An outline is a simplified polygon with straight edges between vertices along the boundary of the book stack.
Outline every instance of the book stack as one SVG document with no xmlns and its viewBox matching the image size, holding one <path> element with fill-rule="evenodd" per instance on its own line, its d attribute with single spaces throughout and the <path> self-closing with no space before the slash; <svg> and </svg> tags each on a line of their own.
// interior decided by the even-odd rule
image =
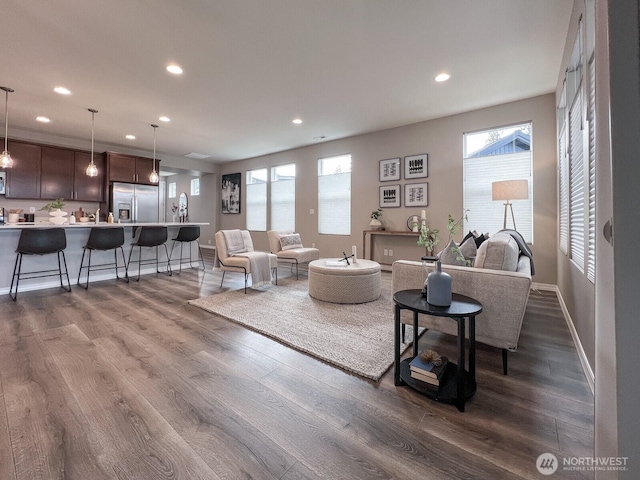
<svg viewBox="0 0 640 480">
<path fill-rule="evenodd" d="M 429 384 L 434 386 L 439 387 L 446 369 L 448 362 L 447 357 L 442 356 L 442 363 L 437 366 L 430 362 L 423 361 L 420 355 L 417 355 L 410 363 L 410 369 L 411 377 L 415 379 Z"/>
</svg>

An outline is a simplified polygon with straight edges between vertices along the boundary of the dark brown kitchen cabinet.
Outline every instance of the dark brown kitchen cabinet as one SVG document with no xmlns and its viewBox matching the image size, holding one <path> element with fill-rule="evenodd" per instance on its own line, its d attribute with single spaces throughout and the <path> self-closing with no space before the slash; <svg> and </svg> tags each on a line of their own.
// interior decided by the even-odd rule
<svg viewBox="0 0 640 480">
<path fill-rule="evenodd" d="M 149 177 L 153 169 L 153 159 L 121 154 L 117 153 L 107 152 L 107 160 L 109 172 L 109 182 L 123 182 L 145 184 L 151 184 Z"/>
<path fill-rule="evenodd" d="M 85 172 L 90 160 L 90 153 L 61 148 L 42 146 L 42 162 L 40 184 L 40 198 L 45 199 L 63 198 L 67 200 L 89 201 L 98 202 L 103 201 L 104 165 L 104 156 L 94 154 L 94 161 L 98 169 L 98 177 L 88 177 Z"/>
<path fill-rule="evenodd" d="M 6 190 L 5 194 L 7 198 L 22 198 L 35 199 L 40 198 L 41 149 L 41 146 L 8 140 L 8 148 L 14 163 L 13 168 L 7 169 Z"/>
<path fill-rule="evenodd" d="M 104 201 L 104 179 L 106 174 L 105 169 L 105 162 L 104 155 L 94 153 L 94 162 L 98 170 L 98 176 L 94 177 L 90 177 L 86 175 L 86 169 L 90 162 L 91 152 L 83 152 L 75 151 L 74 173 L 74 199 L 84 201 L 100 202 Z"/>
</svg>

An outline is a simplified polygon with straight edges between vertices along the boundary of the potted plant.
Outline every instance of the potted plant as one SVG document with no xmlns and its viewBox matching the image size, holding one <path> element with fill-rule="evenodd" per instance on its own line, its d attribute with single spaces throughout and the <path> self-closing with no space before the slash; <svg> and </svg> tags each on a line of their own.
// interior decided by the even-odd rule
<svg viewBox="0 0 640 480">
<path fill-rule="evenodd" d="M 383 209 L 379 208 L 377 210 L 373 211 L 372 211 L 370 216 L 372 220 L 370 221 L 369 225 L 372 231 L 373 230 L 381 230 L 382 228 L 382 224 L 380 220 L 379 219 L 382 215 L 382 210 Z"/>
<path fill-rule="evenodd" d="M 65 206 L 64 200 L 63 198 L 59 198 L 49 203 L 44 205 L 40 210 L 43 211 L 50 212 L 57 209 L 61 209 Z"/>
</svg>

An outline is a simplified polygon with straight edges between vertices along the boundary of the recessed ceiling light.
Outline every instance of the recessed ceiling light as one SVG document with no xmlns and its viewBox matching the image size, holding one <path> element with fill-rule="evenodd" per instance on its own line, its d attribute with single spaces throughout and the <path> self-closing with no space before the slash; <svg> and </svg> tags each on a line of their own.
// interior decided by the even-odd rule
<svg viewBox="0 0 640 480">
<path fill-rule="evenodd" d="M 183 71 L 181 67 L 177 65 L 173 64 L 171 64 L 166 67 L 166 69 L 167 71 L 173 74 L 174 74 L 178 75 L 183 73 Z"/>
<path fill-rule="evenodd" d="M 134 140 L 136 139 L 135 135 L 134 135 L 129 134 L 125 136 L 125 138 L 130 140 Z"/>
<path fill-rule="evenodd" d="M 166 116 L 160 116 L 159 119 L 160 121 L 165 122 L 170 122 L 170 118 Z"/>
<path fill-rule="evenodd" d="M 301 119 L 297 118 L 293 120 L 292 123 L 297 124 L 301 124 L 304 122 Z"/>
<path fill-rule="evenodd" d="M 50 121 L 51 120 L 47 117 L 43 116 L 40 116 L 36 117 L 36 119 L 38 122 L 45 123 L 49 123 Z"/>
<path fill-rule="evenodd" d="M 71 93 L 71 91 L 66 88 L 61 86 L 58 86 L 54 88 L 54 91 L 59 94 L 66 95 L 72 94 Z"/>
<path fill-rule="evenodd" d="M 435 81 L 438 82 L 443 82 L 447 81 L 450 77 L 450 75 L 446 73 L 440 73 L 435 77 Z"/>
</svg>

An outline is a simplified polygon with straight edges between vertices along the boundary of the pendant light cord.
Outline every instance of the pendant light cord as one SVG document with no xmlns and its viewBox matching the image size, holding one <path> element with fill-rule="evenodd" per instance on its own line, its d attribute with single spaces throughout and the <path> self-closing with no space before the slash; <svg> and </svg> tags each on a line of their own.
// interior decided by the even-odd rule
<svg viewBox="0 0 640 480">
<path fill-rule="evenodd" d="M 8 97 L 9 89 L 5 89 L 6 98 L 5 99 L 5 134 L 4 151 L 8 151 Z"/>
</svg>

